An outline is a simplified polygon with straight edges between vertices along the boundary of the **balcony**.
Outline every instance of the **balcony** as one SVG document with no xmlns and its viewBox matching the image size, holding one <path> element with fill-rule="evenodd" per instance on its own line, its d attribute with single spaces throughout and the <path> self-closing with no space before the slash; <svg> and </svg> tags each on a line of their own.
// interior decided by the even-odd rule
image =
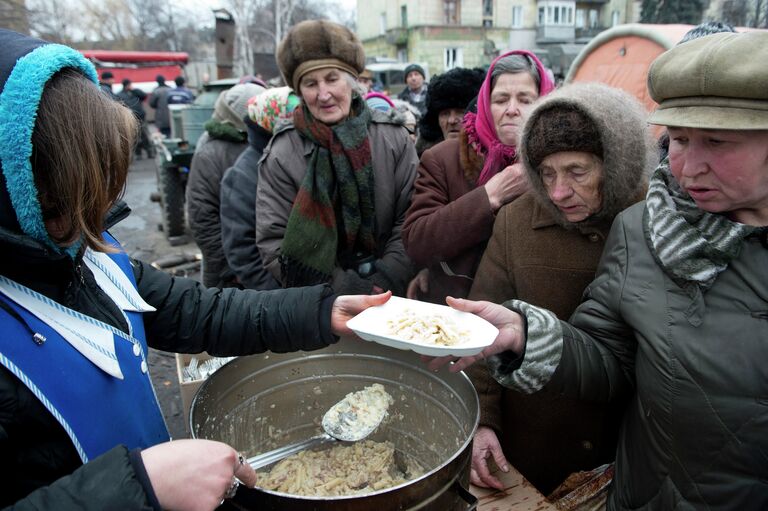
<svg viewBox="0 0 768 511">
<path fill-rule="evenodd" d="M 581 27 L 575 29 L 575 38 L 577 42 L 582 41 L 587 41 L 593 38 L 601 32 L 607 29 L 601 25 L 596 27 Z"/>
<path fill-rule="evenodd" d="M 573 26 L 563 25 L 539 25 L 537 28 L 536 39 L 537 43 L 570 43 L 575 41 L 575 30 Z"/>
<path fill-rule="evenodd" d="M 400 46 L 406 46 L 408 42 L 408 30 L 405 28 L 400 27 L 387 30 L 385 36 L 387 44 L 391 45 Z"/>
</svg>

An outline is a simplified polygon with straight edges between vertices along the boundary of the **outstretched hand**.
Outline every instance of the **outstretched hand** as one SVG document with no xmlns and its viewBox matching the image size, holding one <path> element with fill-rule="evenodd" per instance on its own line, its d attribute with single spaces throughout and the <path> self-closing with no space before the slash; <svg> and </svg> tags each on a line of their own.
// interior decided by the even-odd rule
<svg viewBox="0 0 768 511">
<path fill-rule="evenodd" d="M 166 511 L 212 511 L 218 507 L 231 487 L 235 477 L 245 486 L 254 487 L 256 483 L 256 472 L 246 463 L 240 463 L 239 454 L 230 446 L 218 441 L 185 439 L 159 444 L 142 451 L 141 456 L 148 476 L 160 504 Z"/>
<path fill-rule="evenodd" d="M 429 369 L 436 370 L 450 362 L 454 362 L 448 369 L 452 372 L 460 372 L 478 361 L 505 351 L 521 352 L 524 346 L 525 334 L 523 330 L 523 320 L 519 314 L 500 305 L 485 301 L 474 301 L 447 297 L 447 303 L 454 309 L 475 314 L 488 321 L 499 329 L 499 333 L 493 343 L 478 354 L 459 358 L 450 356 L 427 359 Z"/>
<path fill-rule="evenodd" d="M 479 426 L 475 434 L 473 442 L 471 463 L 470 482 L 477 486 L 492 488 L 503 490 L 504 486 L 499 479 L 492 475 L 489 468 L 488 462 L 491 458 L 503 472 L 509 472 L 509 464 L 505 457 L 496 434 L 494 430 L 486 426 Z"/>
<path fill-rule="evenodd" d="M 347 321 L 351 319 L 364 310 L 370 307 L 381 305 L 387 302 L 392 295 L 390 291 L 375 295 L 352 295 L 340 296 L 336 298 L 333 304 L 331 312 L 331 329 L 334 334 L 338 336 L 344 336 L 353 335 L 353 333 L 347 326 Z"/>
</svg>

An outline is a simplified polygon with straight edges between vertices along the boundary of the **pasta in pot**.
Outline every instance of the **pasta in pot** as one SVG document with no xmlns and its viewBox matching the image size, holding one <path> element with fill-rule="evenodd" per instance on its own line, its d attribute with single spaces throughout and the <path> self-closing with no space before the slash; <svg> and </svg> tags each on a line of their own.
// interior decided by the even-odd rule
<svg viewBox="0 0 768 511">
<path fill-rule="evenodd" d="M 268 472 L 258 472 L 257 486 L 269 490 L 304 496 L 337 496 L 365 494 L 398 485 L 422 475 L 423 469 L 416 461 L 408 458 L 405 467 L 396 462 L 394 445 L 390 442 L 376 442 L 368 440 L 348 445 L 337 445 L 329 449 L 317 451 L 304 451 L 289 457 L 279 462 Z"/>
</svg>

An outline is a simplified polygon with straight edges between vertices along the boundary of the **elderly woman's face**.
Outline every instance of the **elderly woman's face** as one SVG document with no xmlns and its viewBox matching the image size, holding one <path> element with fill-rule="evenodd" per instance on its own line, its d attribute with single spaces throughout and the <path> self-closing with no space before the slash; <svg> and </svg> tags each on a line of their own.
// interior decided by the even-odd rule
<svg viewBox="0 0 768 511">
<path fill-rule="evenodd" d="M 601 209 L 602 203 L 601 186 L 603 178 L 603 168 L 602 161 L 592 153 L 576 151 L 566 151 L 552 154 L 544 158 L 539 166 L 541 178 L 550 199 L 561 212 L 569 222 L 575 223 L 585 220 Z"/>
<path fill-rule="evenodd" d="M 343 72 L 335 68 L 323 68 L 303 75 L 299 85 L 302 98 L 313 117 L 319 121 L 329 125 L 335 124 L 347 118 L 350 112 L 352 97 L 352 87 Z"/>
<path fill-rule="evenodd" d="M 491 92 L 490 107 L 498 138 L 505 145 L 513 146 L 517 145 L 519 135 L 526 118 L 539 94 L 533 77 L 526 72 L 512 74 L 506 73 L 498 76 Z"/>
<path fill-rule="evenodd" d="M 712 130 L 670 127 L 668 131 L 670 136 L 669 157 L 670 169 L 682 189 L 686 191 L 701 209 L 713 213 L 726 213 L 729 218 L 738 222 L 751 225 L 768 225 L 768 131 L 726 130 Z"/>
</svg>

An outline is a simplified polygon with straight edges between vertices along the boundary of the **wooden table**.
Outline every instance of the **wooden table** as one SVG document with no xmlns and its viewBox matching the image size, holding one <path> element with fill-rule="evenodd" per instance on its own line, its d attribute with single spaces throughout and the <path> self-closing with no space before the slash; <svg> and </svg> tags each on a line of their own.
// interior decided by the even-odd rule
<svg viewBox="0 0 768 511">
<path fill-rule="evenodd" d="M 510 468 L 508 474 L 498 471 L 494 474 L 504 485 L 504 491 L 470 486 L 470 492 L 478 498 L 478 511 L 556 511 L 556 507 L 546 501 L 545 497 L 514 468 Z"/>
</svg>

